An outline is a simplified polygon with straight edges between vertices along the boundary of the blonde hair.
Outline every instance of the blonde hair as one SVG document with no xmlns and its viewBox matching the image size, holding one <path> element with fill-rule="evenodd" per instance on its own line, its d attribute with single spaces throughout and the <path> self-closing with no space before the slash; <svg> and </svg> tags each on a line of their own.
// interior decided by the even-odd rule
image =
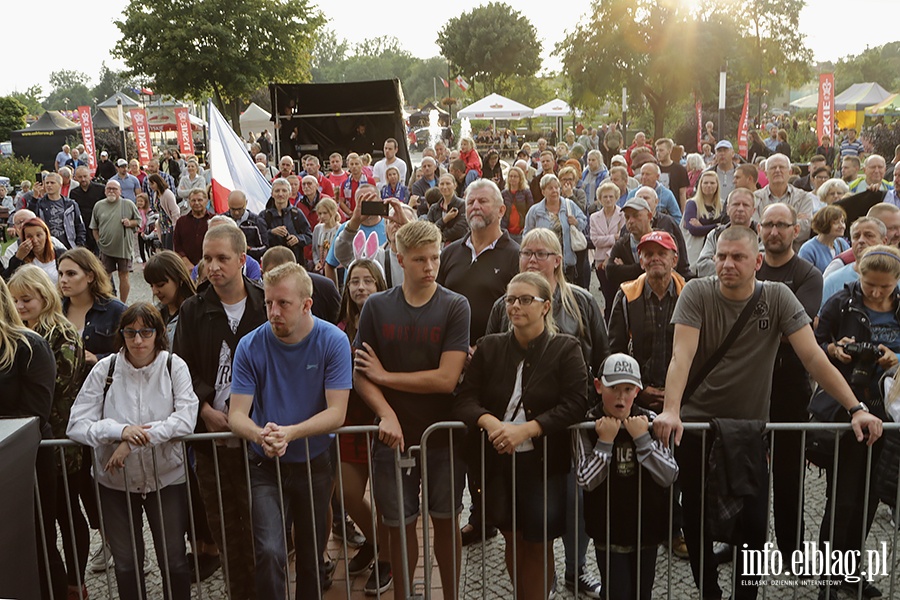
<svg viewBox="0 0 900 600">
<path fill-rule="evenodd" d="M 278 265 L 265 273 L 263 277 L 263 282 L 265 286 L 275 285 L 288 278 L 294 279 L 300 292 L 302 298 L 311 298 L 313 291 L 312 281 L 306 270 L 295 262 Z"/>
<path fill-rule="evenodd" d="M 858 267 L 860 274 L 864 275 L 870 271 L 874 271 L 888 274 L 896 279 L 900 280 L 900 250 L 893 246 L 885 245 L 881 244 L 867 248 L 858 262 Z"/>
<path fill-rule="evenodd" d="M 698 218 L 717 219 L 722 215 L 722 203 L 720 194 L 721 186 L 717 174 L 713 171 L 704 171 L 701 175 L 697 182 L 695 195 L 692 199 L 696 205 Z M 701 188 L 701 184 L 704 178 L 714 178 L 716 182 L 716 190 L 713 196 L 707 199 L 702 192 Z M 707 210 L 708 202 L 712 204 L 712 212 Z"/>
<path fill-rule="evenodd" d="M 441 231 L 437 226 L 429 221 L 419 220 L 407 223 L 399 228 L 395 236 L 395 241 L 397 248 L 399 254 L 404 254 L 409 250 L 419 248 L 427 245 L 434 244 L 440 246 L 442 239 Z"/>
<path fill-rule="evenodd" d="M 321 215 L 323 211 L 332 216 L 334 222 L 339 224 L 338 211 L 338 205 L 334 200 L 328 197 L 325 197 L 320 200 L 315 209 L 320 216 L 320 222 L 325 222 L 321 220 Z"/>
<path fill-rule="evenodd" d="M 617 199 L 621 193 L 618 186 L 610 181 L 605 181 L 597 188 L 595 196 L 596 196 L 596 200 L 599 204 L 600 197 L 607 191 L 610 191 L 614 193 Z"/>
<path fill-rule="evenodd" d="M 538 273 L 532 272 L 524 272 L 516 275 L 509 281 L 507 291 L 511 285 L 519 283 L 529 285 L 535 288 L 540 296 L 546 301 L 551 302 L 551 307 L 543 317 L 544 327 L 551 336 L 559 332 L 553 315 L 552 304 L 552 292 L 550 284 L 544 276 Z M 509 328 L 513 329 L 511 323 Z"/>
<path fill-rule="evenodd" d="M 509 191 L 514 192 L 521 190 L 529 189 L 526 182 L 526 177 L 522 169 L 513 165 L 508 171 L 506 181 L 506 187 Z M 515 190 L 511 188 L 509 184 L 510 180 L 509 176 L 514 173 L 518 174 L 519 180 L 519 188 Z"/>
<path fill-rule="evenodd" d="M 80 337 L 77 331 L 62 312 L 62 303 L 59 295 L 52 281 L 45 271 L 35 265 L 24 265 L 16 271 L 10 279 L 8 285 L 11 294 L 18 296 L 30 292 L 41 297 L 43 301 L 43 306 L 35 324 L 31 324 L 31 328 L 46 338 L 51 338 L 58 330 L 65 340 L 76 345 L 80 342 Z"/>
<path fill-rule="evenodd" d="M 23 324 L 15 308 L 13 299 L 5 282 L 0 278 L 0 372 L 8 371 L 13 366 L 18 348 L 20 343 L 24 343 L 30 350 L 31 346 L 26 334 L 27 330 Z"/>
<path fill-rule="evenodd" d="M 563 311 L 569 314 L 578 325 L 578 337 L 584 337 L 586 333 L 581 312 L 571 287 L 566 280 L 564 272 L 563 261 L 561 260 L 554 270 L 554 274 L 560 294 Z M 540 245 L 557 255 L 562 256 L 563 251 L 557 236 L 552 230 L 545 228 L 534 228 L 524 236 L 520 247 L 524 248 L 531 244 Z M 552 295 L 547 297 L 552 298 Z"/>
</svg>

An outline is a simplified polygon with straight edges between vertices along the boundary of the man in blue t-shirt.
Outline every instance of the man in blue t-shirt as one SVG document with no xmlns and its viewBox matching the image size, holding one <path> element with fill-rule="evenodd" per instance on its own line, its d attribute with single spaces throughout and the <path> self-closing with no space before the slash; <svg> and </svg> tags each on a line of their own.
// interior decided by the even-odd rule
<svg viewBox="0 0 900 600">
<path fill-rule="evenodd" d="M 410 584 L 403 575 L 414 573 L 418 556 L 416 525 L 419 514 L 419 493 L 422 470 L 419 459 L 401 471 L 402 497 L 398 493 L 395 471 L 395 453 L 420 444 L 423 433 L 434 423 L 452 420 L 453 393 L 463 368 L 469 348 L 470 309 L 466 298 L 437 284 L 435 280 L 440 267 L 442 238 L 440 230 L 432 222 L 421 220 L 404 224 L 396 233 L 397 259 L 404 272 L 403 285 L 368 297 L 361 313 L 355 343 L 355 389 L 379 419 L 379 434 L 372 448 L 373 473 L 372 482 L 376 504 L 389 533 L 395 598 L 407 598 Z M 452 454 L 447 430 L 433 432 L 427 440 L 428 506 L 434 527 L 434 549 L 440 571 L 444 598 L 456 598 L 459 580 L 458 569 L 454 574 L 451 565 L 461 565 L 461 538 L 452 518 L 461 511 L 463 471 L 457 443 Z M 406 528 L 407 554 L 401 542 L 401 526 Z"/>
<path fill-rule="evenodd" d="M 285 518 L 289 513 L 295 528 L 296 568 L 296 598 L 319 597 L 319 582 L 327 579 L 322 558 L 327 540 L 327 513 L 332 493 L 335 462 L 333 436 L 328 434 L 343 423 L 352 382 L 352 363 L 349 343 L 345 334 L 336 327 L 312 315 L 312 282 L 305 270 L 294 262 L 271 269 L 264 278 L 268 323 L 260 326 L 240 341 L 234 357 L 229 416 L 229 424 L 234 433 L 250 442 L 249 454 L 257 598 L 285 597 L 287 560 L 285 538 Z"/>
</svg>

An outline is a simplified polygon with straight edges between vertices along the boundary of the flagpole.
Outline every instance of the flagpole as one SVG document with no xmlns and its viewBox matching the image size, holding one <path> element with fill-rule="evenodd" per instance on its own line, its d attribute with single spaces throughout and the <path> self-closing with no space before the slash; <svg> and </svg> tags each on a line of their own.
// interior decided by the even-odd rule
<svg viewBox="0 0 900 600">
<path fill-rule="evenodd" d="M 448 104 L 450 124 L 452 125 L 453 116 L 452 113 L 452 105 L 453 107 L 452 98 L 452 87 L 450 86 L 451 76 L 451 67 L 449 59 L 447 63 L 448 65 L 448 80 L 447 78 L 448 84 L 447 88 L 448 90 L 448 97 L 452 100 Z"/>
<path fill-rule="evenodd" d="M 435 99 L 436 100 L 437 100 L 436 85 L 436 79 L 437 78 L 433 77 L 433 95 Z"/>
</svg>

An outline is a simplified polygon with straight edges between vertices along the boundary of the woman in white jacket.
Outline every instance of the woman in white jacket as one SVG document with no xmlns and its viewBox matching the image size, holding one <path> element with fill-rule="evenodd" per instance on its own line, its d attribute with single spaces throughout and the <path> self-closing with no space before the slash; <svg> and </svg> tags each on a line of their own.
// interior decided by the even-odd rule
<svg viewBox="0 0 900 600">
<path fill-rule="evenodd" d="M 169 353 L 165 325 L 158 310 L 149 303 L 136 303 L 123 312 L 116 338 L 117 352 L 98 362 L 88 376 L 72 408 L 67 433 L 71 439 L 94 448 L 96 453 L 93 474 L 99 485 L 101 509 L 105 531 L 114 560 L 118 592 L 122 600 L 146 599 L 146 589 L 141 567 L 144 560 L 141 510 L 146 511 L 163 580 L 166 599 L 181 600 L 190 598 L 190 572 L 185 553 L 184 533 L 189 530 L 183 445 L 176 439 L 192 432 L 196 423 L 198 404 L 187 365 L 182 359 Z"/>
</svg>

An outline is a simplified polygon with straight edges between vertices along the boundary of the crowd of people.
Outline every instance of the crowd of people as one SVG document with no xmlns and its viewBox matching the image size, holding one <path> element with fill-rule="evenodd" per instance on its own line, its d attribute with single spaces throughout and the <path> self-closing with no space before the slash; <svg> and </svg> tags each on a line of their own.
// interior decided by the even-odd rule
<svg viewBox="0 0 900 600">
<path fill-rule="evenodd" d="M 713 539 L 756 550 L 766 541 L 768 469 L 773 471 L 776 544 L 787 557 L 804 542 L 800 434 L 777 434 L 771 459 L 764 423 L 816 420 L 853 424 L 826 470 L 830 492 L 818 540 L 840 550 L 860 550 L 881 494 L 865 475 L 868 445 L 874 465 L 896 475 L 900 452 L 882 437 L 881 422 L 900 415 L 892 376 L 900 354 L 900 170 L 865 149 L 852 132 L 838 145 L 843 173 L 832 177 L 828 139 L 802 176 L 781 145 L 747 162 L 707 126 L 713 161 L 638 132 L 628 148 L 614 126 L 565 132 L 566 142 L 523 144 L 511 166 L 464 136 L 457 150 L 428 147 L 416 169 L 397 157 L 398 141 L 384 140 L 384 158 L 370 166 L 360 154 L 330 155 L 326 172 L 315 155 L 270 160 L 259 146 L 249 151 L 273 187 L 265 209 L 253 214 L 241 189 L 230 192 L 227 212 L 214 214 L 207 173 L 196 158 L 163 155 L 142 167 L 119 159 L 107 176 L 92 180 L 88 166 L 64 160 L 15 200 L 0 286 L 0 415 L 38 417 L 44 439 L 69 437 L 85 448 L 37 454 L 43 525 L 39 556 L 44 597 L 86 598 L 85 572 L 114 568 L 120 598 L 146 598 L 142 513 L 149 524 L 167 598 L 189 598 L 191 585 L 223 566 L 232 599 L 287 597 L 289 554 L 294 553 L 296 598 L 311 598 L 330 585 L 334 564 L 324 552 L 330 534 L 358 548 L 346 567 L 351 575 L 367 573 L 366 592 L 407 596 L 416 567 L 422 457 L 409 452 L 435 423 L 460 420 L 468 430 L 427 432 L 428 506 L 444 597 L 458 597 L 462 548 L 502 532 L 510 578 L 519 597 L 547 599 L 560 582 L 587 597 L 650 598 L 660 544 L 687 559 L 704 598 L 721 598 Z M 730 476 L 752 481 L 733 510 L 703 531 L 704 482 L 727 461 Z M 880 595 L 873 582 L 847 575 L 819 593 L 827 599 L 840 584 L 871 598 Z M 128 303 L 135 261 L 158 303 Z M 738 577 L 733 598 L 756 598 L 759 576 Z M 178 441 L 191 432 L 235 434 L 211 443 Z M 555 574 L 552 541 L 563 538 L 566 572 Z M 374 425 L 378 432 L 333 436 L 341 425 Z M 600 580 L 585 567 L 590 539 L 594 540 Z M 472 499 L 469 522 L 458 527 L 465 485 Z M 683 427 L 685 422 L 712 423 L 711 440 Z M 100 531 L 101 543 L 89 554 L 91 529 Z M 57 550 L 56 523 L 61 524 L 63 555 Z"/>
</svg>

